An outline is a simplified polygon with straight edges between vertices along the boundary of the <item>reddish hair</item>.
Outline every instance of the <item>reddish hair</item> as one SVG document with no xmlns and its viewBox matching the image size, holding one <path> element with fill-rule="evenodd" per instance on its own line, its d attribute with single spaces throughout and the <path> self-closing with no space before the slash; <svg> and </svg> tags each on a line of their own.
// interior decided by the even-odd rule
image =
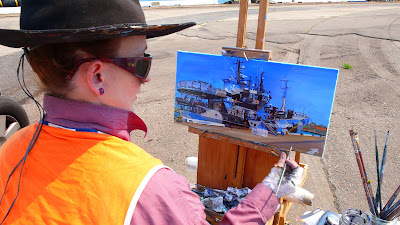
<svg viewBox="0 0 400 225">
<path fill-rule="evenodd" d="M 77 52 L 82 51 L 94 56 L 94 57 L 105 58 L 116 57 L 120 44 L 120 39 L 109 39 L 98 41 L 54 44 L 45 45 L 36 47 L 31 50 L 29 55 L 28 60 L 32 68 L 37 74 L 41 82 L 44 86 L 44 91 L 48 94 L 59 97 L 65 97 L 68 92 L 72 91 L 71 80 L 65 79 L 67 73 L 71 71 L 76 64 L 78 60 L 82 59 L 82 55 Z"/>
</svg>

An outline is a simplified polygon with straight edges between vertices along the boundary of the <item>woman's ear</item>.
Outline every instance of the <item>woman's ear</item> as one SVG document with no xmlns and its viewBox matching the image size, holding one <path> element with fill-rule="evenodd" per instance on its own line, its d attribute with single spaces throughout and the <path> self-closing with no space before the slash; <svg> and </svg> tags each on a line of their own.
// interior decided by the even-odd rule
<svg viewBox="0 0 400 225">
<path fill-rule="evenodd" d="M 86 78 L 88 85 L 92 92 L 99 96 L 104 94 L 104 88 L 103 90 L 105 77 L 104 74 L 104 63 L 99 60 L 95 60 L 90 62 L 86 71 Z"/>
</svg>

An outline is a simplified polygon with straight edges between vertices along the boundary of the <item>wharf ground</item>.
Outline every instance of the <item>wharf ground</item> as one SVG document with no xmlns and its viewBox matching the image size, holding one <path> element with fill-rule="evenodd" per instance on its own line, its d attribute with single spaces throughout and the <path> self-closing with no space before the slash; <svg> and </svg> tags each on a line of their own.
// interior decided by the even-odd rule
<svg viewBox="0 0 400 225">
<path fill-rule="evenodd" d="M 348 132 L 352 128 L 359 132 L 366 169 L 374 189 L 376 185 L 374 141 L 373 134 L 377 130 L 379 146 L 382 154 L 386 131 L 390 130 L 389 148 L 387 156 L 386 171 L 383 181 L 383 201 L 387 200 L 400 183 L 399 149 L 400 144 L 400 2 L 366 3 L 296 4 L 272 4 L 269 8 L 265 49 L 271 50 L 274 61 L 340 69 L 325 151 L 324 158 L 306 155 L 301 160 L 310 166 L 305 188 L 316 194 L 313 207 L 296 205 L 291 209 L 289 219 L 294 224 L 301 224 L 295 218 L 307 211 L 317 208 L 339 212 L 347 208 L 358 208 L 366 211 L 368 208 Z M 144 10 L 149 24 L 195 21 L 198 25 L 182 32 L 167 36 L 148 40 L 148 52 L 154 56 L 152 71 L 152 81 L 144 85 L 137 101 L 135 112 L 144 119 L 149 129 L 146 139 L 141 132 L 132 132 L 132 140 L 179 173 L 188 178 L 190 182 L 195 183 L 197 175 L 186 170 L 185 157 L 196 156 L 198 147 L 198 135 L 189 133 L 187 127 L 173 123 L 176 59 L 176 50 L 216 54 L 220 54 L 223 46 L 234 47 L 236 43 L 238 5 L 217 6 L 173 7 L 147 8 Z M 38 120 L 38 114 L 34 106 L 19 89 L 15 74 L 21 50 L 0 46 L 0 90 L 3 95 L 19 101 L 28 112 L 32 123 Z M 257 29 L 258 5 L 250 5 L 249 10 L 246 46 L 253 49 Z M 0 28 L 18 29 L 19 25 L 18 16 L 4 16 L 0 17 Z M 41 100 L 42 95 L 33 74 L 28 69 L 26 81 L 32 92 Z M 353 69 L 343 69 L 343 63 L 351 64 Z"/>
</svg>

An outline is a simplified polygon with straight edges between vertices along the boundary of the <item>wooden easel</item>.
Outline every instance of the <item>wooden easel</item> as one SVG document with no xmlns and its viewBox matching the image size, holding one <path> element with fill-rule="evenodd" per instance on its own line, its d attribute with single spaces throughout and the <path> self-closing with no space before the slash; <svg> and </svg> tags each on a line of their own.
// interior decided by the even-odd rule
<svg viewBox="0 0 400 225">
<path fill-rule="evenodd" d="M 189 124 L 189 132 L 194 133 L 199 135 L 198 167 L 197 176 L 197 183 L 210 188 L 225 189 L 229 186 L 241 188 L 246 187 L 253 188 L 264 179 L 274 165 L 279 160 L 280 151 L 271 146 L 267 146 L 247 140 L 245 135 L 240 132 L 230 131 L 218 132 L 218 128 L 211 128 L 209 125 L 193 124 Z M 258 23 L 256 45 L 256 49 L 264 50 L 264 41 L 266 26 L 266 18 L 269 0 L 260 0 Z M 248 10 L 248 0 L 240 1 L 239 21 L 236 47 L 243 48 L 245 44 L 245 40 Z M 284 225 L 286 220 L 286 216 L 292 204 L 281 199 L 282 207 L 267 224 L 270 225 Z M 222 215 L 214 213 L 206 209 L 207 219 L 211 224 L 219 224 Z M 300 163 L 300 153 L 295 152 L 295 161 L 305 169 L 302 183 L 305 182 L 308 166 Z"/>
<path fill-rule="evenodd" d="M 265 178 L 279 158 L 280 151 L 274 148 L 261 145 L 244 139 L 239 132 L 232 136 L 214 132 L 214 129 L 206 125 L 196 124 L 191 124 L 188 131 L 199 135 L 198 169 L 197 172 L 197 184 L 212 188 L 224 190 L 229 186 L 240 188 L 246 187 L 253 188 Z M 281 199 L 281 208 L 267 224 L 270 225 L 284 225 L 290 208 L 293 203 Z M 222 216 L 206 209 L 207 219 L 211 224 L 218 224 Z M 301 153 L 295 152 L 295 160 L 304 170 L 303 180 L 300 185 L 301 187 L 305 182 L 308 169 L 307 165 L 300 163 L 300 159 Z"/>
</svg>

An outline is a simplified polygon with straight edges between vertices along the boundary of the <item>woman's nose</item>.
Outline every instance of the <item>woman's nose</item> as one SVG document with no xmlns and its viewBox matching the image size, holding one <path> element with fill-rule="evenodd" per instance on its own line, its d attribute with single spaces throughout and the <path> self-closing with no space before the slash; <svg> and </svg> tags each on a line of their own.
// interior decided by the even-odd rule
<svg viewBox="0 0 400 225">
<path fill-rule="evenodd" d="M 146 83 L 150 81 L 151 79 L 151 75 L 150 74 L 146 77 L 147 78 L 143 80 L 142 83 Z"/>
</svg>

